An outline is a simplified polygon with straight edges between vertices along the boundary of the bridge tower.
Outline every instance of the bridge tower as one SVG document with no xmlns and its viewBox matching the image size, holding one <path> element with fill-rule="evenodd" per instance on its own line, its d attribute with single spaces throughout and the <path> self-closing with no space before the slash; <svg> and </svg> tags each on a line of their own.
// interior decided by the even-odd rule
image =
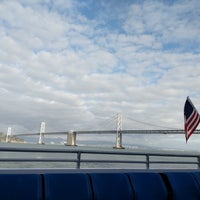
<svg viewBox="0 0 200 200">
<path fill-rule="evenodd" d="M 123 149 L 122 144 L 122 116 L 119 112 L 117 115 L 117 124 L 116 139 L 116 143 L 114 148 L 119 149 Z"/>
<path fill-rule="evenodd" d="M 38 144 L 44 144 L 43 139 L 44 139 L 45 127 L 45 122 L 41 122 L 40 133 Z"/>
<path fill-rule="evenodd" d="M 11 137 L 12 129 L 11 127 L 8 127 L 7 132 L 6 139 L 6 143 L 10 142 Z"/>
</svg>

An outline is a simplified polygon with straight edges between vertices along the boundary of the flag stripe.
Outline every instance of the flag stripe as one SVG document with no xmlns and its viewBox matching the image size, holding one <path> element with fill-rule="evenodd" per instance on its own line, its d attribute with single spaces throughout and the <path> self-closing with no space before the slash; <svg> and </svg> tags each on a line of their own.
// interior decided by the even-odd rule
<svg viewBox="0 0 200 200">
<path fill-rule="evenodd" d="M 191 129 L 188 131 L 186 139 L 188 140 L 189 138 L 195 130 L 199 123 L 200 123 L 200 118 L 197 122 L 196 126 L 194 127 L 192 128 L 194 129 Z"/>
<path fill-rule="evenodd" d="M 188 120 L 188 124 L 186 121 L 188 129 L 188 130 L 193 129 L 193 128 L 196 124 L 198 120 L 198 116 L 197 112 L 194 112 L 193 117 L 189 122 Z"/>
<path fill-rule="evenodd" d="M 189 127 L 191 130 L 197 129 L 195 128 L 197 127 L 199 123 L 199 119 L 197 115 L 196 121 L 191 125 L 193 126 Z"/>
<path fill-rule="evenodd" d="M 194 118 L 196 114 L 197 113 L 193 110 L 192 114 L 190 116 L 187 120 L 186 123 L 188 124 L 192 122 L 190 121 L 194 121 Z"/>
<path fill-rule="evenodd" d="M 189 138 L 193 132 L 194 132 L 200 121 L 200 119 L 196 119 L 198 120 L 194 122 L 196 123 L 191 127 L 187 127 L 186 129 L 187 133 L 187 139 L 189 139 Z"/>
</svg>

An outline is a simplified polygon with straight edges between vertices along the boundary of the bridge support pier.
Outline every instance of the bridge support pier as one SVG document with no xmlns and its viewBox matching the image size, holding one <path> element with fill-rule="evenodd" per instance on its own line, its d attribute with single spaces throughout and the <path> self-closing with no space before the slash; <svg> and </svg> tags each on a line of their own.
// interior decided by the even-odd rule
<svg viewBox="0 0 200 200">
<path fill-rule="evenodd" d="M 8 127 L 7 132 L 6 139 L 6 143 L 9 143 L 10 142 L 12 130 L 11 127 Z"/>
<path fill-rule="evenodd" d="M 122 132 L 117 132 L 116 137 L 116 143 L 114 147 L 112 148 L 119 149 L 124 149 L 124 147 L 122 145 Z"/>
<path fill-rule="evenodd" d="M 76 146 L 76 132 L 75 132 L 72 130 L 70 130 L 67 135 L 67 140 L 65 144 L 67 146 Z"/>
<path fill-rule="evenodd" d="M 44 140 L 45 126 L 45 122 L 41 122 L 40 133 L 38 144 L 44 144 L 43 138 Z"/>
<path fill-rule="evenodd" d="M 124 147 L 122 145 L 122 115 L 118 113 L 117 116 L 117 126 L 116 139 L 116 143 L 114 148 L 119 149 L 124 149 Z"/>
</svg>

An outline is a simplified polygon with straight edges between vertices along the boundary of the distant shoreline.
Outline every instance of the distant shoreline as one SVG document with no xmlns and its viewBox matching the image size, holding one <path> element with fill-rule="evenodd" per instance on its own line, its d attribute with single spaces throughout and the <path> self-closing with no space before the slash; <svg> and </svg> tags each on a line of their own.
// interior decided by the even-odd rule
<svg viewBox="0 0 200 200">
<path fill-rule="evenodd" d="M 26 143 L 25 140 L 21 139 L 22 138 L 18 138 L 15 136 L 10 136 L 9 141 L 11 143 Z M 2 133 L 0 133 L 0 142 L 6 142 L 6 135 L 5 135 Z"/>
</svg>

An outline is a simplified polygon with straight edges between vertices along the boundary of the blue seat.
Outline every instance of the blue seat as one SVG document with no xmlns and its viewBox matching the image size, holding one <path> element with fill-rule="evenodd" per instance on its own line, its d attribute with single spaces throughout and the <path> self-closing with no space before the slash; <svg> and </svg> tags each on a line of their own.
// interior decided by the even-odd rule
<svg viewBox="0 0 200 200">
<path fill-rule="evenodd" d="M 73 200 L 91 200 L 92 198 L 92 192 L 89 177 L 87 174 L 77 173 L 65 173 L 61 174 L 44 174 L 44 179 L 45 199 L 48 200 L 68 200 L 66 199 Z"/>
<path fill-rule="evenodd" d="M 193 177 L 194 175 L 195 179 L 197 182 L 200 188 L 200 172 L 193 172 Z"/>
<path fill-rule="evenodd" d="M 134 200 L 133 193 L 130 182 L 128 178 L 129 177 L 122 173 L 92 173 L 88 175 L 90 175 L 93 189 L 94 195 L 94 199 L 97 200 Z"/>
<path fill-rule="evenodd" d="M 167 200 L 168 198 L 168 192 L 166 187 L 162 178 L 159 173 L 143 172 L 137 172 L 135 173 L 128 173 L 128 177 L 129 176 L 134 189 L 135 194 L 135 198 L 138 200 Z"/>
<path fill-rule="evenodd" d="M 188 172 L 167 172 L 169 173 L 164 173 L 164 174 L 167 178 L 170 184 L 172 192 L 172 199 L 175 200 L 199 200 L 200 198 L 200 189 L 195 179 L 193 174 Z"/>
<path fill-rule="evenodd" d="M 42 179 L 41 175 L 37 174 L 0 174 L 0 199 L 5 200 L 41 200 L 43 199 L 42 188 Z"/>
</svg>

